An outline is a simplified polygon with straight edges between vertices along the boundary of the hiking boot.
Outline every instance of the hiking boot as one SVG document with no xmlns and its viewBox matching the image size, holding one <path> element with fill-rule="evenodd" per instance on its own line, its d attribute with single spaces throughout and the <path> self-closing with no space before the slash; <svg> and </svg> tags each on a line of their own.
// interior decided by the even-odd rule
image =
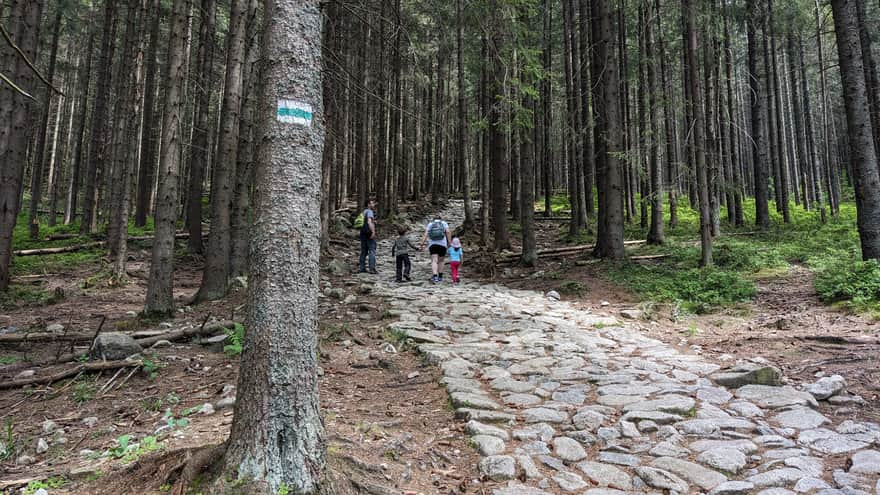
<svg viewBox="0 0 880 495">
<path fill-rule="evenodd" d="M 378 274 L 378 271 L 374 269 L 373 269 L 369 271 L 370 274 L 374 274 L 374 275 Z"/>
<path fill-rule="evenodd" d="M 410 276 L 409 275 L 405 275 L 407 276 L 404 276 L 404 278 L 407 282 L 411 282 L 412 281 Z"/>
</svg>

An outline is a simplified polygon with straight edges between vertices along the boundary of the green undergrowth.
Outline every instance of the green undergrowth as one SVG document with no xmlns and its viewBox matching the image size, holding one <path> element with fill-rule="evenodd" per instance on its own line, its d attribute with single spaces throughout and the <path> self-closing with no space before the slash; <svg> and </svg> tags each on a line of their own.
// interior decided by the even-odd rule
<svg viewBox="0 0 880 495">
<path fill-rule="evenodd" d="M 841 204 L 839 216 L 833 217 L 828 210 L 826 224 L 821 224 L 819 211 L 806 211 L 800 206 L 790 204 L 791 222 L 785 223 L 770 202 L 771 227 L 764 232 L 755 227 L 754 200 L 744 200 L 745 225 L 738 227 L 728 223 L 726 208 L 721 210 L 721 235 L 713 240 L 713 267 L 700 268 L 699 213 L 690 207 L 686 197 L 680 197 L 678 207 L 678 226 L 669 227 L 669 203 L 664 200 L 664 214 L 666 243 L 661 246 L 642 245 L 628 249 L 630 255 L 666 255 L 663 259 L 651 262 L 602 264 L 599 269 L 607 278 L 628 288 L 646 299 L 677 304 L 686 312 L 704 313 L 754 299 L 756 280 L 784 275 L 795 265 L 805 267 L 813 273 L 816 292 L 823 301 L 854 311 L 880 317 L 880 263 L 861 261 L 859 237 L 856 225 L 856 209 L 852 202 Z M 594 238 L 586 232 L 573 237 L 568 234 L 568 225 L 559 225 L 559 240 L 570 243 L 589 243 Z M 625 226 L 625 240 L 645 239 L 647 233 L 635 218 Z M 555 212 L 569 209 L 567 195 L 555 195 L 550 199 Z M 543 197 L 536 202 L 536 209 L 543 209 Z"/>
</svg>

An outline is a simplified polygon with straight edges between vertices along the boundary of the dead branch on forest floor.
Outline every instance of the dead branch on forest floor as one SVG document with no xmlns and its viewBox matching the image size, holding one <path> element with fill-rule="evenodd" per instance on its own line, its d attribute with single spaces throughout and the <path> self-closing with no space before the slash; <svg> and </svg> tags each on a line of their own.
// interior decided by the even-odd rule
<svg viewBox="0 0 880 495">
<path fill-rule="evenodd" d="M 536 251 L 537 257 L 552 257 L 565 256 L 577 254 L 594 249 L 596 244 L 589 244 L 587 245 L 565 246 L 565 247 L 542 249 Z M 508 263 L 518 261 L 522 256 L 522 252 L 516 253 L 504 253 L 496 257 L 496 263 Z M 624 246 L 631 246 L 645 244 L 645 240 L 624 241 Z"/>
<path fill-rule="evenodd" d="M 133 361 L 121 360 L 119 361 L 111 361 L 80 364 L 71 368 L 46 376 L 38 377 L 22 380 L 15 380 L 0 382 L 0 390 L 15 388 L 31 385 L 51 383 L 60 380 L 74 376 L 82 372 L 86 372 L 110 370 L 127 367 L 139 367 L 143 364 L 139 361 Z"/>
</svg>

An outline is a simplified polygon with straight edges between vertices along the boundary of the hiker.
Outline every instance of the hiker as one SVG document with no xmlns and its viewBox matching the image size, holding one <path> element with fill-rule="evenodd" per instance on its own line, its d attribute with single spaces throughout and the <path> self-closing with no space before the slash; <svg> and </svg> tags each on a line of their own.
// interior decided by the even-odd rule
<svg viewBox="0 0 880 495">
<path fill-rule="evenodd" d="M 399 236 L 392 246 L 392 254 L 395 258 L 396 264 L 396 276 L 395 281 L 399 283 L 405 279 L 407 282 L 411 281 L 410 275 L 411 267 L 411 262 L 409 256 L 409 249 L 420 249 L 412 243 L 407 235 L 407 228 L 404 226 L 400 226 L 398 230 Z"/>
<path fill-rule="evenodd" d="M 419 245 L 419 250 L 427 243 L 429 252 L 431 256 L 432 277 L 432 281 L 437 283 L 442 281 L 442 268 L 448 245 L 451 240 L 451 236 L 448 224 L 442 220 L 438 213 L 433 221 L 427 224 L 424 234 Z"/>
<path fill-rule="evenodd" d="M 453 284 L 457 284 L 460 282 L 459 271 L 461 265 L 463 261 L 463 253 L 461 241 L 458 237 L 452 239 L 451 245 L 447 252 L 449 257 L 452 280 Z"/>
<path fill-rule="evenodd" d="M 359 273 L 366 273 L 377 274 L 376 265 L 376 232 L 375 215 L 376 201 L 371 199 L 366 202 L 363 214 L 363 224 L 359 232 L 360 242 Z M 368 257 L 368 271 L 366 263 Z"/>
</svg>

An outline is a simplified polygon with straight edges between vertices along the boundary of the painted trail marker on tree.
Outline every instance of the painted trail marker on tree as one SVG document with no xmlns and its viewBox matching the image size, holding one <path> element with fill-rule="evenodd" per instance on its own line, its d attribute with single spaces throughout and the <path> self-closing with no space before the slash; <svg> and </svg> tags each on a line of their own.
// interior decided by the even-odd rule
<svg viewBox="0 0 880 495">
<path fill-rule="evenodd" d="M 281 122 L 306 126 L 310 127 L 313 117 L 313 110 L 311 105 L 305 103 L 292 100 L 282 99 L 278 99 L 276 119 Z"/>
</svg>

